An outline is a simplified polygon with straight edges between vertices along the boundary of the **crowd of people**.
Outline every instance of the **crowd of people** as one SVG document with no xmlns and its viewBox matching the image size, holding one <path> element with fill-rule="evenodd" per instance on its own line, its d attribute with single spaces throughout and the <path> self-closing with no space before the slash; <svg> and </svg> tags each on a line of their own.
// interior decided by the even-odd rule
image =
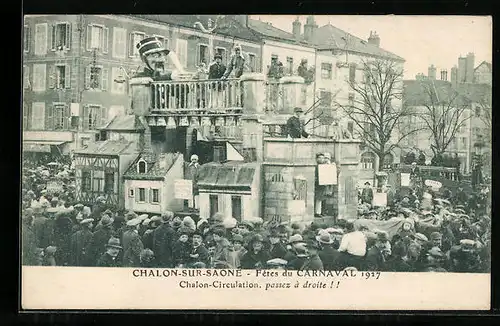
<svg viewBox="0 0 500 326">
<path fill-rule="evenodd" d="M 218 213 L 208 219 L 195 220 L 188 216 L 181 219 L 172 212 L 166 212 L 160 216 L 139 215 L 130 211 L 120 211 L 108 208 L 102 196 L 91 208 L 72 199 L 70 186 L 57 193 L 43 189 L 44 167 L 38 167 L 29 173 L 23 183 L 22 236 L 22 256 L 24 265 L 124 267 L 194 268 L 239 268 L 246 269 L 275 268 L 297 270 L 341 270 L 347 268 L 362 270 L 406 272 L 488 272 L 490 267 L 491 233 L 489 212 L 477 206 L 472 206 L 458 191 L 446 200 L 430 189 L 416 189 L 386 207 L 374 207 L 360 197 L 358 216 L 351 219 L 339 219 L 334 222 L 317 222 L 323 219 L 316 219 L 311 223 L 280 223 L 276 221 L 264 221 L 258 217 L 250 220 L 238 221 Z M 58 175 L 68 169 L 60 165 L 50 175 Z"/>
</svg>

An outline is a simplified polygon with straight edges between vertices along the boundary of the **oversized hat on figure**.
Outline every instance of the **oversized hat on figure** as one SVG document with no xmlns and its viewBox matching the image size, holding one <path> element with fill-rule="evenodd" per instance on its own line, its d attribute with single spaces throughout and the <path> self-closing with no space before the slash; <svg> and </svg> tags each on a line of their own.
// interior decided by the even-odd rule
<svg viewBox="0 0 500 326">
<path fill-rule="evenodd" d="M 136 47 L 142 60 L 146 63 L 145 56 L 150 54 L 157 53 L 163 53 L 167 56 L 170 52 L 170 50 L 164 48 L 162 43 L 159 38 L 155 37 L 149 37 L 144 39 L 137 43 Z"/>
</svg>

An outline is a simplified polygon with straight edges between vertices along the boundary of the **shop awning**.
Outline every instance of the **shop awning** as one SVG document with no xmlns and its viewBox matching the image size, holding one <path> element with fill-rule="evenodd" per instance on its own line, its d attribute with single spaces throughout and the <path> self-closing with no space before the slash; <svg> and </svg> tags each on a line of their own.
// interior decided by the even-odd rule
<svg viewBox="0 0 500 326">
<path fill-rule="evenodd" d="M 28 141 L 23 141 L 23 151 L 26 152 L 35 152 L 50 153 L 51 151 L 51 147 L 49 146 L 53 145 L 57 146 L 66 143 L 66 141 L 44 141 L 42 140 L 38 141 L 34 140 L 30 140 Z"/>
</svg>

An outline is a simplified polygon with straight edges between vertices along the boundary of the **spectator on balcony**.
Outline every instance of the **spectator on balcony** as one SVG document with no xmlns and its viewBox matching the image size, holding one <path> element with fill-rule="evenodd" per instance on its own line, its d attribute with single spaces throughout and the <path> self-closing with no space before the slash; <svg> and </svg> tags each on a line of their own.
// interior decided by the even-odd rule
<svg viewBox="0 0 500 326">
<path fill-rule="evenodd" d="M 245 58 L 242 53 L 241 46 L 237 44 L 234 48 L 234 52 L 231 57 L 227 67 L 221 79 L 227 79 L 232 72 L 234 71 L 234 77 L 236 78 L 240 78 L 246 68 L 246 62 Z"/>
<path fill-rule="evenodd" d="M 216 54 L 214 58 L 215 60 L 210 66 L 209 70 L 208 79 L 213 80 L 221 79 L 223 77 L 226 70 L 226 66 L 222 62 L 222 57 L 220 54 Z M 218 107 L 221 100 L 223 87 L 221 82 L 213 82 L 211 86 L 211 95 L 212 103 L 210 103 L 210 107 Z"/>
<path fill-rule="evenodd" d="M 206 106 L 206 96 L 207 90 L 205 85 L 200 83 L 197 83 L 196 88 L 196 92 L 197 108 L 205 108 Z M 194 80 L 207 80 L 207 79 L 209 75 L 208 69 L 205 63 L 206 62 L 202 62 L 198 65 L 196 73 L 192 76 Z"/>
<path fill-rule="evenodd" d="M 303 119 L 303 109 L 298 107 L 297 106 L 294 110 L 294 116 L 290 117 L 287 122 L 286 127 L 288 136 L 292 138 L 307 138 L 309 134 L 305 131 Z"/>
<path fill-rule="evenodd" d="M 269 79 L 274 79 L 279 80 L 284 74 L 283 64 L 277 60 L 276 56 L 271 59 L 271 65 L 269 66 L 267 75 Z"/>
<path fill-rule="evenodd" d="M 214 62 L 211 64 L 209 68 L 208 79 L 220 79 L 223 77 L 226 70 L 226 66 L 222 63 L 222 57 L 220 54 L 216 54 L 214 58 Z"/>
</svg>

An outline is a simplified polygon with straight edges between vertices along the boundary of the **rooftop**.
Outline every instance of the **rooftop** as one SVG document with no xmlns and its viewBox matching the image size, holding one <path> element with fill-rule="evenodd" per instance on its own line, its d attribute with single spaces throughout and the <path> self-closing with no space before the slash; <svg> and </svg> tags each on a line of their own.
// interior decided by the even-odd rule
<svg viewBox="0 0 500 326">
<path fill-rule="evenodd" d="M 250 190 L 254 179 L 257 166 L 257 163 L 247 163 L 235 162 L 219 163 L 211 162 L 201 166 L 199 173 L 198 186 L 203 189 L 221 189 L 219 188 L 227 189 Z"/>
<path fill-rule="evenodd" d="M 463 105 L 471 102 L 476 103 L 481 103 L 488 102 L 491 95 L 491 87 L 484 84 L 475 84 L 467 83 L 459 84 L 455 87 L 452 86 L 451 82 L 440 80 L 432 80 L 426 79 L 424 80 L 407 80 L 403 81 L 404 85 L 404 89 L 403 94 L 405 105 L 414 106 L 420 106 L 432 103 L 431 102 L 431 96 L 434 103 L 441 102 L 448 102 L 452 101 L 456 102 L 456 105 Z M 431 94 L 426 90 L 430 89 L 430 93 Z"/>
<path fill-rule="evenodd" d="M 177 153 L 163 153 L 159 154 L 149 153 L 141 153 L 136 160 L 133 161 L 124 174 L 125 179 L 147 180 L 156 179 L 160 179 L 164 177 L 170 169 L 181 154 Z M 146 173 L 137 173 L 137 163 L 142 160 L 146 161 L 147 167 Z"/>
<path fill-rule="evenodd" d="M 483 65 L 484 65 L 488 68 L 491 73 L 492 69 L 492 64 L 486 61 L 482 61 L 474 70 L 476 70 Z"/>
<path fill-rule="evenodd" d="M 312 41 L 317 47 L 320 50 L 345 49 L 349 51 L 354 52 L 391 59 L 404 62 L 405 60 L 401 57 L 393 53 L 383 49 L 375 45 L 367 43 L 369 42 L 344 31 L 330 24 L 317 28 Z"/>
<path fill-rule="evenodd" d="M 91 142 L 86 148 L 79 149 L 75 151 L 75 154 L 83 154 L 106 155 L 115 155 L 130 154 L 135 152 L 133 147 L 133 143 L 125 140 L 108 140 L 104 141 Z"/>
<path fill-rule="evenodd" d="M 197 22 L 201 22 L 206 27 L 209 19 L 216 21 L 217 15 L 131 15 L 132 17 L 163 23 L 170 25 L 180 26 L 191 29 L 202 31 L 193 25 Z M 261 39 L 250 29 L 228 16 L 226 16 L 220 20 L 214 32 L 222 35 L 229 36 L 260 43 Z"/>
<path fill-rule="evenodd" d="M 126 115 L 122 116 L 116 116 L 106 125 L 102 128 L 103 130 L 120 131 L 138 131 L 145 130 L 145 127 L 140 120 L 138 116 L 134 115 Z"/>
<path fill-rule="evenodd" d="M 314 45 L 304 40 L 303 38 L 299 39 L 295 38 L 293 34 L 273 26 L 270 23 L 258 20 L 248 19 L 248 24 L 251 29 L 265 37 L 294 43 L 305 46 L 314 47 Z"/>
</svg>

